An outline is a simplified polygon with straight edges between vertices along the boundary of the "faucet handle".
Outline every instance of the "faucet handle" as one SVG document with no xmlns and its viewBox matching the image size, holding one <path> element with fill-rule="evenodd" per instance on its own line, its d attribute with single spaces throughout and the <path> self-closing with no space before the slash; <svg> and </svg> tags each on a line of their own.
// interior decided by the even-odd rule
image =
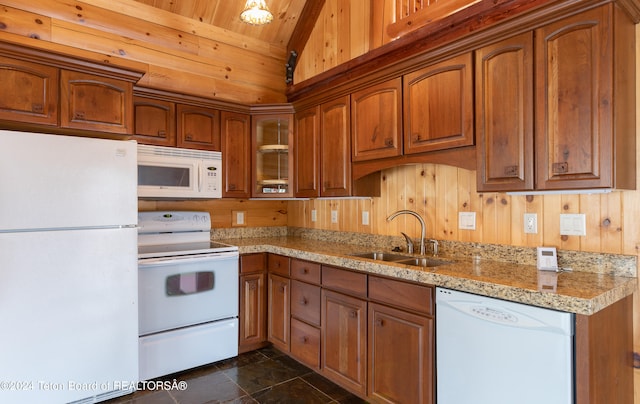
<svg viewBox="0 0 640 404">
<path fill-rule="evenodd" d="M 405 237 L 407 244 L 407 252 L 411 254 L 414 252 L 414 246 L 413 242 L 409 236 L 403 232 L 400 233 Z"/>
<path fill-rule="evenodd" d="M 438 255 L 438 250 L 439 244 L 437 240 L 433 239 L 430 239 L 429 238 L 428 243 L 432 244 L 432 251 L 434 256 Z"/>
</svg>

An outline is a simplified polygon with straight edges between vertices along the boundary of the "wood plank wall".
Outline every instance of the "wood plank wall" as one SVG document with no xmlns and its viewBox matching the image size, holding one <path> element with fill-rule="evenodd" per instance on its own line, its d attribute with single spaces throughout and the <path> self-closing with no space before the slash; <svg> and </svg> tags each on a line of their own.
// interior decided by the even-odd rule
<svg viewBox="0 0 640 404">
<path fill-rule="evenodd" d="M 126 60 L 132 60 L 148 64 L 148 71 L 138 84 L 143 86 L 248 104 L 286 102 L 285 89 L 285 75 L 286 47 L 273 46 L 246 36 L 232 34 L 224 30 L 130 0 L 112 0 L 70 1 L 58 0 L 36 1 L 3 0 L 0 4 L 0 40 L 22 43 L 47 49 L 49 43 L 67 46 L 66 53 L 73 55 L 78 50 L 86 58 L 86 50 L 94 52 L 98 55 L 113 56 Z M 144 13 L 153 23 L 135 17 Z"/>
<path fill-rule="evenodd" d="M 428 238 L 528 246 L 548 245 L 570 250 L 638 255 L 640 244 L 640 190 L 616 192 L 604 195 L 510 196 L 502 193 L 476 194 L 475 172 L 447 166 L 426 164 L 393 168 L 384 172 L 381 197 L 369 199 L 349 199 L 290 201 L 225 200 L 198 202 L 140 202 L 140 210 L 186 209 L 210 211 L 216 228 L 233 227 L 232 211 L 244 210 L 248 227 L 275 226 L 283 225 L 378 234 L 398 235 L 401 230 L 416 238 L 419 234 L 418 222 L 413 218 L 404 216 L 387 223 L 386 216 L 398 209 L 414 209 L 426 219 Z M 56 0 L 25 2 L 14 0 L 3 0 L 0 9 L 0 40 L 21 41 L 30 45 L 44 47 L 61 45 L 84 56 L 87 50 L 150 64 L 141 84 L 167 90 L 246 103 L 276 103 L 285 101 L 280 57 L 284 59 L 284 50 L 263 47 L 247 38 L 239 39 L 201 24 L 158 12 L 155 25 L 136 18 L 128 0 L 98 0 L 87 2 Z M 390 41 L 382 26 L 390 17 L 389 0 L 353 1 L 328 0 L 307 45 L 299 58 L 294 81 L 300 82 Z M 587 237 L 558 236 L 558 214 L 578 212 L 587 214 Z M 473 231 L 457 229 L 459 211 L 476 211 L 477 228 Z M 538 213 L 538 235 L 527 235 L 522 232 L 524 212 Z M 634 315 L 635 352 L 640 352 L 640 303 L 636 297 Z M 636 403 L 640 404 L 640 371 L 636 371 Z M 370 225 L 362 225 L 361 220 L 363 210 L 369 212 Z M 640 54 L 640 30 L 636 27 L 636 53 Z M 330 223 L 331 210 L 338 211 L 338 223 Z M 318 221 L 310 222 L 311 209 L 317 210 Z M 120 12 L 109 12 L 100 7 L 108 4 Z M 370 22 L 361 16 L 371 14 Z"/>
</svg>

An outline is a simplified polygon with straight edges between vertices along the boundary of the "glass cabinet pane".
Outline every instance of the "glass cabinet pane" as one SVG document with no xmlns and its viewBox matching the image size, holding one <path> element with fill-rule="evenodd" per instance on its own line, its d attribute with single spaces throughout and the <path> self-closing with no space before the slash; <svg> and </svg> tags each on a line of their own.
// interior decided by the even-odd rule
<svg viewBox="0 0 640 404">
<path fill-rule="evenodd" d="M 255 179 L 254 196 L 277 197 L 291 196 L 291 178 L 292 168 L 289 151 L 291 134 L 290 132 L 291 116 L 279 116 L 259 117 L 256 121 L 254 127 L 255 165 Z"/>
</svg>

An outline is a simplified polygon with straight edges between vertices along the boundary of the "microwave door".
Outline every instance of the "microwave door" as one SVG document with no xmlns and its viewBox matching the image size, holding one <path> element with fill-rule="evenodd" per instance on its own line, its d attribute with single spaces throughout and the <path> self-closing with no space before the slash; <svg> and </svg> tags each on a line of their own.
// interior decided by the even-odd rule
<svg viewBox="0 0 640 404">
<path fill-rule="evenodd" d="M 196 163 L 190 162 L 175 163 L 164 161 L 140 161 L 138 164 L 138 197 L 189 197 L 196 193 L 197 182 L 199 181 L 197 176 L 198 168 Z"/>
</svg>

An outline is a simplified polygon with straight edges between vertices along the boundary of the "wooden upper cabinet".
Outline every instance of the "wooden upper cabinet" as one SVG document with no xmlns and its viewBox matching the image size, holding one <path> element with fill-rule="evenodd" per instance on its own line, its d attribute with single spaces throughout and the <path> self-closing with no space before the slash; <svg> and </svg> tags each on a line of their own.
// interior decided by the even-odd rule
<svg viewBox="0 0 640 404">
<path fill-rule="evenodd" d="M 351 94 L 351 127 L 352 149 L 352 161 L 362 161 L 402 155 L 402 116 L 402 82 L 400 77 L 356 92 Z"/>
<path fill-rule="evenodd" d="M 58 94 L 59 72 L 57 68 L 4 57 L 0 55 L 0 87 L 4 93 L 0 100 L 0 119 L 7 120 L 49 125 L 58 125 Z"/>
<path fill-rule="evenodd" d="M 295 197 L 318 197 L 320 192 L 319 182 L 320 180 L 320 106 L 314 106 L 295 114 L 294 149 L 294 165 L 296 174 Z"/>
<path fill-rule="evenodd" d="M 135 129 L 133 138 L 137 140 L 139 143 L 163 146 L 176 146 L 176 140 L 175 109 L 175 104 L 172 102 L 137 96 L 133 96 Z"/>
<path fill-rule="evenodd" d="M 217 151 L 221 151 L 220 118 L 220 111 L 210 108 L 181 104 L 177 104 L 177 145 L 178 147 Z"/>
<path fill-rule="evenodd" d="M 60 75 L 61 84 L 60 111 L 60 127 L 66 128 L 106 132 L 120 134 L 129 134 L 133 132 L 133 84 L 130 82 L 73 71 L 61 70 Z"/>
<path fill-rule="evenodd" d="M 246 198 L 250 197 L 251 191 L 251 129 L 250 116 L 246 114 L 221 111 L 222 150 L 223 158 L 223 197 L 229 197 Z"/>
<path fill-rule="evenodd" d="M 538 189 L 606 188 L 612 187 L 635 188 L 635 98 L 633 87 L 635 71 L 634 27 L 624 12 L 612 2 L 535 30 L 536 59 L 535 64 L 536 80 L 536 185 Z"/>
<path fill-rule="evenodd" d="M 461 55 L 405 75 L 403 84 L 404 112 L 404 154 L 419 153 L 470 145 L 474 145 L 473 126 L 473 86 L 472 53 L 466 53 Z"/>
<path fill-rule="evenodd" d="M 529 32 L 476 50 L 475 57 L 477 170 L 477 191 L 521 191 L 534 189 L 533 143 L 533 121 L 534 117 L 533 94 L 533 33 Z"/>
<path fill-rule="evenodd" d="M 350 112 L 350 103 L 348 95 L 321 105 L 321 192 L 321 196 L 351 196 L 351 159 Z"/>
<path fill-rule="evenodd" d="M 252 166 L 253 170 L 252 197 L 264 197 L 269 198 L 290 197 L 294 195 L 293 189 L 294 173 L 293 154 L 291 150 L 293 146 L 293 114 L 285 113 L 264 115 L 252 115 Z"/>
</svg>

